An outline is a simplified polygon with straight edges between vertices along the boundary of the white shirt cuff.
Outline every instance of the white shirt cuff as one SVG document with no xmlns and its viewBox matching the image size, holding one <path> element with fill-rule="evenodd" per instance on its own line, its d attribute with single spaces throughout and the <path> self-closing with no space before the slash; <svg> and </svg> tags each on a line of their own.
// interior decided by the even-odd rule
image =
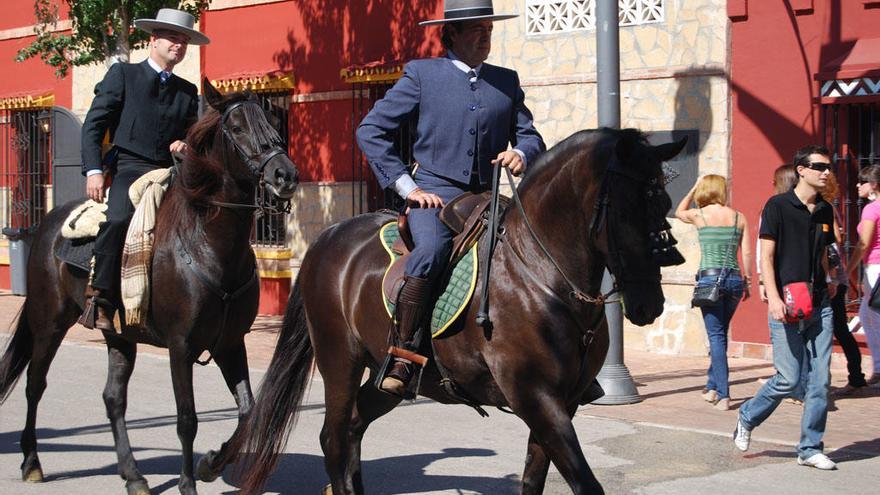
<svg viewBox="0 0 880 495">
<path fill-rule="evenodd" d="M 518 154 L 523 162 L 524 166 L 524 170 L 527 165 L 528 165 L 524 152 L 518 149 L 514 148 L 511 150 Z"/>
<path fill-rule="evenodd" d="M 406 199 L 412 191 L 418 188 L 418 187 L 412 178 L 409 174 L 402 174 L 393 184 L 393 188 L 401 198 Z"/>
<path fill-rule="evenodd" d="M 103 171 L 99 169 L 91 169 L 86 172 L 86 177 L 99 174 L 103 174 Z"/>
</svg>

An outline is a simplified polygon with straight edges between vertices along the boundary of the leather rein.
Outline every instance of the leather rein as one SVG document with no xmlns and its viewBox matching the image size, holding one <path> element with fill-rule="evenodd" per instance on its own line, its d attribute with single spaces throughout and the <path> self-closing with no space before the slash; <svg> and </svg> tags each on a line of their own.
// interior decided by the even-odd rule
<svg viewBox="0 0 880 495">
<path fill-rule="evenodd" d="M 530 236 L 563 279 L 569 289 L 568 297 L 573 301 L 601 306 L 606 304 L 610 296 L 622 290 L 616 278 L 613 287 L 606 293 L 593 296 L 582 290 L 566 275 L 564 271 L 535 232 L 528 218 L 516 187 L 514 187 L 513 175 L 509 169 L 505 168 L 508 180 L 511 185 L 513 199 L 523 219 L 524 224 Z M 626 177 L 643 185 L 647 184 L 655 187 L 650 187 L 646 194 L 650 200 L 656 193 L 657 180 L 646 180 L 642 177 L 636 176 L 621 168 L 613 155 L 603 177 L 599 195 L 596 200 L 589 230 L 591 239 L 595 239 L 602 228 L 608 223 L 607 216 L 611 183 L 609 176 L 613 174 Z M 614 247 L 614 237 L 609 231 L 608 235 L 609 251 L 609 257 L 616 257 L 617 251 Z M 510 249 L 524 266 L 529 266 L 515 249 Z M 651 237 L 655 237 L 657 233 L 651 232 Z"/>
</svg>

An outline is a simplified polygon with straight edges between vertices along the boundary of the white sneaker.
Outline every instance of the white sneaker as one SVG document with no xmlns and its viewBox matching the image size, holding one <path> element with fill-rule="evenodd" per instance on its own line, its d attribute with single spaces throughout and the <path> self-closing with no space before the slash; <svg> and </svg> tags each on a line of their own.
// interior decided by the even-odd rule
<svg viewBox="0 0 880 495">
<path fill-rule="evenodd" d="M 750 442 L 750 438 L 751 430 L 746 429 L 744 425 L 742 424 L 740 419 L 738 419 L 734 433 L 733 438 L 735 445 L 740 451 L 744 452 L 748 450 Z"/>
<path fill-rule="evenodd" d="M 822 470 L 834 470 L 837 468 L 835 463 L 822 453 L 817 453 L 806 459 L 798 457 L 798 465 L 812 467 Z"/>
</svg>

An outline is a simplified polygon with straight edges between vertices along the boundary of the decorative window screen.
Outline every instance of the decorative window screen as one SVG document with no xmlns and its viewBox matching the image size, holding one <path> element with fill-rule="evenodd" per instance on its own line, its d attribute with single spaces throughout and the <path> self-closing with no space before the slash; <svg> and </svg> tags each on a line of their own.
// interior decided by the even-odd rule
<svg viewBox="0 0 880 495">
<path fill-rule="evenodd" d="M 534 35 L 564 33 L 594 29 L 596 21 L 596 9 L 595 0 L 526 0 L 526 34 Z M 619 0 L 619 22 L 621 26 L 629 26 L 660 22 L 664 21 L 664 7 L 667 0 Z"/>
</svg>

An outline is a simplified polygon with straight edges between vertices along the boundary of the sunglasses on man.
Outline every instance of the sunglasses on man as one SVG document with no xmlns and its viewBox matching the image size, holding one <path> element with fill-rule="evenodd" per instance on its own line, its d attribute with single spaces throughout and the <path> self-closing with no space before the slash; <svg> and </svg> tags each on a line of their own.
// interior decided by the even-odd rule
<svg viewBox="0 0 880 495">
<path fill-rule="evenodd" d="M 831 170 L 831 164 L 827 162 L 811 162 L 806 165 L 807 169 L 808 168 L 822 173 L 826 171 Z"/>
</svg>

